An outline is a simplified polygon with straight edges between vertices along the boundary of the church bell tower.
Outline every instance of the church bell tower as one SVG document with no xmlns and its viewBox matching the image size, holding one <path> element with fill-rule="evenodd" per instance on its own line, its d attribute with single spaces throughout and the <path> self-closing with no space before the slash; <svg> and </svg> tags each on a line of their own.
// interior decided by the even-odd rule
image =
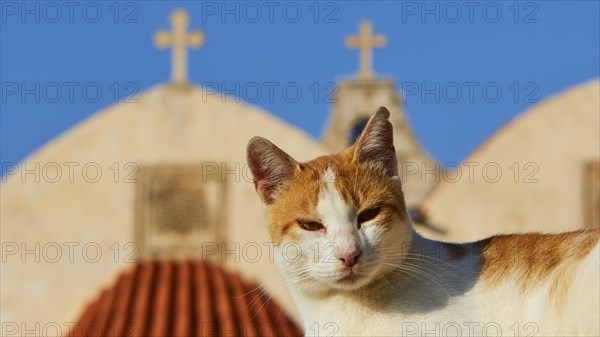
<svg viewBox="0 0 600 337">
<path fill-rule="evenodd" d="M 323 138 L 323 143 L 334 151 L 340 151 L 354 143 L 356 139 L 364 128 L 371 114 L 380 106 L 385 106 L 390 112 L 390 120 L 394 129 L 394 144 L 399 164 L 399 171 L 408 207 L 417 207 L 437 182 L 439 175 L 439 167 L 421 147 L 412 132 L 403 110 L 401 98 L 396 91 L 394 82 L 389 79 L 380 79 L 375 76 L 372 67 L 372 50 L 376 47 L 384 47 L 386 43 L 385 37 L 381 35 L 373 35 L 371 22 L 364 21 L 360 24 L 358 36 L 350 36 L 346 38 L 346 47 L 359 49 L 360 65 L 359 72 L 354 78 L 340 81 L 338 90 L 335 96 L 332 111 Z"/>
</svg>

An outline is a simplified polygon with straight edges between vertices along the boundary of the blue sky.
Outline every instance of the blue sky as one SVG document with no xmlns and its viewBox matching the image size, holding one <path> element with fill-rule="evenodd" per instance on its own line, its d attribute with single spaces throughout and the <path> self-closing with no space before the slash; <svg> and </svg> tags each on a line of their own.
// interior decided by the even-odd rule
<svg viewBox="0 0 600 337">
<path fill-rule="evenodd" d="M 374 52 L 374 67 L 377 74 L 395 80 L 399 92 L 405 92 L 405 109 L 414 131 L 424 147 L 438 160 L 444 163 L 460 161 L 504 124 L 535 103 L 576 84 L 598 77 L 600 72 L 600 9 L 598 1 L 474 2 L 353 1 L 341 2 L 239 2 L 129 1 L 71 2 L 24 2 L 2 1 L 0 9 L 0 77 L 0 146 L 2 163 L 20 161 L 51 139 L 103 108 L 126 99 L 127 94 L 142 91 L 170 79 L 170 51 L 157 51 L 151 38 L 159 28 L 171 28 L 167 17 L 176 7 L 188 10 L 191 16 L 191 28 L 203 30 L 207 40 L 204 48 L 189 53 L 189 77 L 193 83 L 221 87 L 305 130 L 314 138 L 320 138 L 331 107 L 328 101 L 332 82 L 354 75 L 358 67 L 358 52 L 344 48 L 344 36 L 356 33 L 361 19 L 372 20 L 375 32 L 387 35 L 387 47 Z M 275 89 L 269 96 L 269 86 Z"/>
</svg>

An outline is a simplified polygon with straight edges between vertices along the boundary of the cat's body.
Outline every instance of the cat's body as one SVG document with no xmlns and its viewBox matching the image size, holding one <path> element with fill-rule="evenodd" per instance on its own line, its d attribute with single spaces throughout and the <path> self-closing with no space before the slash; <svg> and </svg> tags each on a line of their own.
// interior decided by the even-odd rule
<svg viewBox="0 0 600 337">
<path fill-rule="evenodd" d="M 301 314 L 306 335 L 365 336 L 599 336 L 599 258 L 598 231 L 580 231 L 558 236 L 548 235 L 540 240 L 546 242 L 535 258 L 542 258 L 537 270 L 526 276 L 529 260 L 526 256 L 514 256 L 511 265 L 525 263 L 519 267 L 504 266 L 499 269 L 494 258 L 485 261 L 484 255 L 507 244 L 519 245 L 518 241 L 529 236 L 500 237 L 458 246 L 418 238 L 420 248 L 414 248 L 423 256 L 410 261 L 411 273 L 404 272 L 376 281 L 357 291 L 340 291 L 327 294 L 309 294 L 299 291 L 291 283 L 290 291 Z M 574 241 L 595 242 L 594 246 L 583 249 L 584 259 L 570 254 L 564 239 L 570 244 Z M 565 255 L 554 261 L 545 250 L 552 251 L 562 244 Z M 524 253 L 531 250 L 532 246 L 520 246 Z M 532 235 L 531 239 L 538 241 L 537 235 Z"/>
<path fill-rule="evenodd" d="M 260 138 L 253 139 L 248 146 L 248 159 L 258 192 L 266 206 L 270 232 L 275 244 L 275 261 L 287 284 L 302 319 L 306 336 L 367 336 L 530 336 L 600 335 L 600 271 L 599 230 L 593 230 L 551 235 L 532 234 L 499 236 L 469 244 L 451 244 L 425 239 L 414 231 L 406 210 L 399 180 L 388 111 L 383 108 L 376 112 L 355 144 L 340 154 L 318 158 L 308 163 L 299 163 L 269 142 Z"/>
</svg>

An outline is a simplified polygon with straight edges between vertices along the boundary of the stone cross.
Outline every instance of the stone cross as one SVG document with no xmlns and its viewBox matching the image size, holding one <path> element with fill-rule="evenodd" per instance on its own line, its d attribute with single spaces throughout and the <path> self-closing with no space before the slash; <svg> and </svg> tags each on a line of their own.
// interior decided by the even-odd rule
<svg viewBox="0 0 600 337">
<path fill-rule="evenodd" d="M 372 24 L 368 21 L 361 21 L 359 28 L 359 36 L 348 36 L 346 39 L 346 46 L 349 48 L 358 48 L 360 52 L 360 67 L 358 75 L 358 78 L 363 79 L 373 79 L 372 56 L 372 49 L 376 47 L 384 47 L 386 43 L 386 38 L 382 35 L 373 36 Z"/>
<path fill-rule="evenodd" d="M 189 23 L 189 15 L 183 10 L 177 10 L 172 13 L 170 19 L 173 29 L 171 33 L 164 30 L 158 31 L 155 36 L 155 43 L 158 48 L 163 49 L 168 47 L 172 47 L 172 83 L 184 86 L 187 82 L 187 47 L 198 48 L 204 43 L 204 35 L 199 31 L 193 31 L 188 33 L 186 30 Z"/>
</svg>

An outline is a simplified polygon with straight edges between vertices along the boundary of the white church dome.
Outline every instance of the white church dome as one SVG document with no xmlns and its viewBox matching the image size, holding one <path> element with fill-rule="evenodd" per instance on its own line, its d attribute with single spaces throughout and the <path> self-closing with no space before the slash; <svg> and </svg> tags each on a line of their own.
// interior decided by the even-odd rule
<svg viewBox="0 0 600 337">
<path fill-rule="evenodd" d="M 122 103 L 107 107 L 47 144 L 24 161 L 18 170 L 10 173 L 2 188 L 1 208 L 2 238 L 16 251 L 6 256 L 2 266 L 2 286 L 11 291 L 2 293 L 3 320 L 14 322 L 67 322 L 77 316 L 86 299 L 92 299 L 100 286 L 109 284 L 128 262 L 134 262 L 140 256 L 160 257 L 162 253 L 175 256 L 182 253 L 177 246 L 179 237 L 170 232 L 163 235 L 160 228 L 147 228 L 157 211 L 144 203 L 155 197 L 151 193 L 174 180 L 186 191 L 196 191 L 204 187 L 208 224 L 202 240 L 192 236 L 190 241 L 199 244 L 204 240 L 217 244 L 225 243 L 229 250 L 249 242 L 263 243 L 270 241 L 245 158 L 246 144 L 251 137 L 260 136 L 275 140 L 280 147 L 299 160 L 306 160 L 327 153 L 327 149 L 298 129 L 255 107 L 235 102 L 235 98 L 208 93 L 195 86 L 162 85 L 140 94 L 134 103 Z M 259 262 L 231 264 L 242 275 L 271 287 L 276 299 L 287 295 L 267 256 L 263 254 Z M 201 254 L 200 246 L 187 247 Z M 157 176 L 149 176 L 148 172 L 160 172 Z M 287 304 L 289 300 L 279 298 L 280 303 Z M 36 308 L 32 303 L 45 303 Z M 37 252 L 28 254 L 24 250 L 32 250 Z"/>
</svg>

